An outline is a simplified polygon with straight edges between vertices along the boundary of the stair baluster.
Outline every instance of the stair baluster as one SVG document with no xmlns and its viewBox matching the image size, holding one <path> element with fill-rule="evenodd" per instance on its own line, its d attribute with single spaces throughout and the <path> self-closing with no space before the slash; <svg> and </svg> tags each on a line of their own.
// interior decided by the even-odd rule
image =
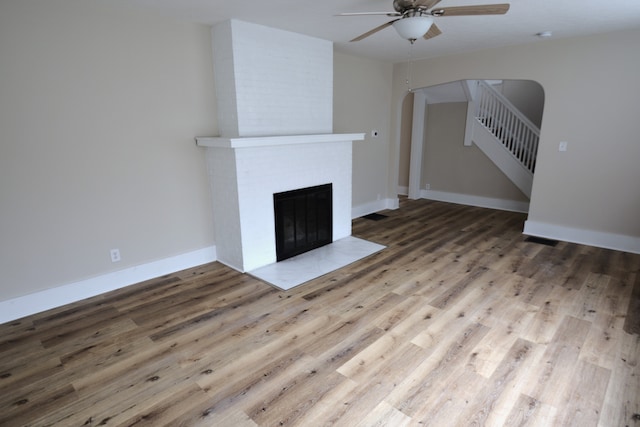
<svg viewBox="0 0 640 427">
<path fill-rule="evenodd" d="M 478 86 L 476 94 L 476 119 L 485 126 L 524 167 L 532 173 L 535 171 L 536 157 L 539 140 L 539 129 L 519 111 L 512 104 L 507 98 L 484 81 L 477 81 Z"/>
</svg>

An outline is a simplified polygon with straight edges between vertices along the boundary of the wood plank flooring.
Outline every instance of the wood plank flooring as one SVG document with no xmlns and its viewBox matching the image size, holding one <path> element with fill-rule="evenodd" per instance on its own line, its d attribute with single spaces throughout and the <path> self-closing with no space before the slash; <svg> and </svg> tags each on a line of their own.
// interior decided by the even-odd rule
<svg viewBox="0 0 640 427">
<path fill-rule="evenodd" d="M 423 200 L 402 200 L 399 210 L 385 212 L 388 218 L 378 221 L 358 219 L 353 222 L 353 235 L 388 246 L 382 252 L 286 292 L 215 263 L 189 269 L 0 326 L 0 425 L 9 426 L 381 426 L 640 426 L 640 341 L 638 334 L 640 283 L 640 256 L 561 242 L 553 247 L 525 241 L 522 231 L 525 215 Z"/>
</svg>

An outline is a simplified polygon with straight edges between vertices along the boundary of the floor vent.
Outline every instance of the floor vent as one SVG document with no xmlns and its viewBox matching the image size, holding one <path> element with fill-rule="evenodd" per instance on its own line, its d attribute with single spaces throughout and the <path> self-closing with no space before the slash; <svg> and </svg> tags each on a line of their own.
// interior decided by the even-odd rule
<svg viewBox="0 0 640 427">
<path fill-rule="evenodd" d="M 388 218 L 388 216 L 381 214 L 375 213 L 371 213 L 373 214 L 369 214 L 361 217 L 363 218 L 375 221 L 379 221 L 383 219 Z"/>
<path fill-rule="evenodd" d="M 558 240 L 547 239 L 533 236 L 529 236 L 524 240 L 527 242 L 535 243 L 544 245 L 554 247 L 558 244 Z"/>
</svg>

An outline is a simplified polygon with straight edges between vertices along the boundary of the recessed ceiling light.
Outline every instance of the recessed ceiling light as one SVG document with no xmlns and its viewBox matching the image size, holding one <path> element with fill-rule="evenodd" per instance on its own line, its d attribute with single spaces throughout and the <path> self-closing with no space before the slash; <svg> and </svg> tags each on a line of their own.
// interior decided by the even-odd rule
<svg viewBox="0 0 640 427">
<path fill-rule="evenodd" d="M 551 37 L 553 33 L 550 31 L 544 31 L 536 34 L 536 36 L 540 37 L 541 38 L 547 38 Z"/>
</svg>

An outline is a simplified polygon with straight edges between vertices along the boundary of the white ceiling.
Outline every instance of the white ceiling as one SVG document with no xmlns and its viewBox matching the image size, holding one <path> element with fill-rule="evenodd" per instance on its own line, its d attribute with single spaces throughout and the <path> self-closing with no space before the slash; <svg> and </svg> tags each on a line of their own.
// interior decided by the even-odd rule
<svg viewBox="0 0 640 427">
<path fill-rule="evenodd" d="M 542 41 L 535 34 L 544 31 L 553 31 L 553 38 L 562 38 L 634 28 L 640 28 L 640 0 L 457 0 L 443 0 L 437 7 L 443 7 L 507 2 L 512 5 L 507 15 L 495 16 L 445 17 L 435 19 L 443 34 L 431 40 L 419 40 L 410 49 L 410 43 L 400 38 L 391 26 L 359 42 L 349 43 L 351 39 L 391 19 L 386 16 L 370 16 L 338 17 L 333 15 L 346 12 L 393 11 L 392 0 L 320 0 L 316 1 L 290 0 L 100 0 L 105 2 L 128 4 L 180 19 L 199 23 L 214 24 L 231 18 L 305 34 L 333 41 L 338 51 L 388 61 L 395 62 L 439 56 L 486 48 L 537 42 Z"/>
</svg>

